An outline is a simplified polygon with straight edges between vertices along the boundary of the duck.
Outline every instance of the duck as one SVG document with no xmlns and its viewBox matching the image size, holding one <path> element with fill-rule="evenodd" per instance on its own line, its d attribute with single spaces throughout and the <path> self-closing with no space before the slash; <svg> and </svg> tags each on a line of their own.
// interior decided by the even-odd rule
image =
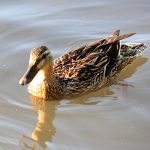
<svg viewBox="0 0 150 150">
<path fill-rule="evenodd" d="M 59 57 L 54 60 L 50 51 L 47 46 L 43 46 L 41 45 L 37 47 L 32 49 L 30 55 L 28 69 L 22 77 L 19 82 L 20 85 L 24 85 L 29 84 L 28 88 L 28 92 L 32 95 L 38 97 L 43 100 L 54 100 L 66 98 L 71 98 L 80 96 L 99 89 L 105 86 L 112 84 L 112 82 L 123 69 L 134 61 L 136 57 L 138 57 L 140 53 L 144 51 L 147 47 L 145 43 L 128 43 L 122 44 L 121 41 L 122 40 L 129 37 L 134 35 L 136 33 L 131 33 L 120 35 L 120 30 L 116 30 L 109 36 L 105 38 L 88 43 L 78 48 L 73 49 Z"/>
</svg>

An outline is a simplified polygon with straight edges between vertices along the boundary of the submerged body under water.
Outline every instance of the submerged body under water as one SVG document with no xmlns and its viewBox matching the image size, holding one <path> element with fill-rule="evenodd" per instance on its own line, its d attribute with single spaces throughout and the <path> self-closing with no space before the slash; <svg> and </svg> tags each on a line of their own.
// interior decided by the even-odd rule
<svg viewBox="0 0 150 150">
<path fill-rule="evenodd" d="M 149 140 L 150 136 L 149 132 L 150 128 L 150 104 L 149 97 L 150 81 L 149 76 L 150 72 L 149 68 L 150 64 L 149 57 L 150 22 L 149 15 L 150 5 L 148 0 L 139 1 L 107 0 L 104 2 L 98 0 L 90 1 L 78 1 L 69 0 L 41 2 L 36 2 L 32 0 L 29 2 L 23 0 L 19 2 L 15 0 L 11 1 L 1 1 L 1 11 L 0 18 L 1 22 L 0 29 L 1 54 L 0 59 L 0 117 L 1 121 L 0 126 L 0 149 L 50 149 L 57 150 L 61 149 L 70 150 L 105 150 L 110 149 L 114 150 L 118 149 L 125 150 L 139 150 L 143 149 L 148 150 L 150 146 Z M 69 100 L 64 99 L 60 101 L 43 102 L 36 97 L 29 97 L 26 88 L 19 87 L 18 82 L 27 65 L 30 51 L 30 49 L 39 45 L 47 45 L 50 49 L 53 56 L 57 58 L 71 49 L 106 36 L 116 29 L 121 29 L 122 33 L 136 32 L 136 35 L 124 41 L 125 43 L 140 42 L 146 43 L 148 47 L 146 51 L 131 64 L 122 71 L 113 85 L 75 99 Z"/>
</svg>

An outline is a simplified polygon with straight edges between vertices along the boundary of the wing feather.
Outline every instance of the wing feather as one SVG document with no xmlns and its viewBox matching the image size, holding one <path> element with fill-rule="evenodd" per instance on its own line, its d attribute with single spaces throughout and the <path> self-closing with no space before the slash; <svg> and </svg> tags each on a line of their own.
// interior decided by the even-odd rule
<svg viewBox="0 0 150 150">
<path fill-rule="evenodd" d="M 64 78 L 79 78 L 83 77 L 83 76 L 88 78 L 91 74 L 93 69 L 95 71 L 105 67 L 106 65 L 120 54 L 120 40 L 127 38 L 135 34 L 136 33 L 130 33 L 122 35 L 119 35 L 120 31 L 121 30 L 118 30 L 114 32 L 113 31 L 112 36 L 111 36 L 107 38 L 96 41 L 88 44 L 79 48 L 74 49 L 60 57 L 55 60 L 54 61 L 54 73 L 58 76 Z"/>
</svg>

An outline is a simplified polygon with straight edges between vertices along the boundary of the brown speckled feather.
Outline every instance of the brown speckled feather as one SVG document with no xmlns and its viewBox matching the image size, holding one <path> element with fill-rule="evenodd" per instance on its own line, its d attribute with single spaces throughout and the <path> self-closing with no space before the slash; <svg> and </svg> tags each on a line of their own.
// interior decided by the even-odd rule
<svg viewBox="0 0 150 150">
<path fill-rule="evenodd" d="M 94 70 L 95 73 L 96 71 L 101 69 L 102 68 L 107 64 L 108 64 L 109 61 L 107 56 L 103 57 L 100 56 L 99 53 L 93 53 L 87 56 L 87 57 L 73 62 L 65 65 L 66 66 L 63 66 L 61 70 L 57 70 L 57 75 L 60 77 L 64 78 L 77 79 L 85 77 L 87 78 L 91 76 L 91 74 Z"/>
<path fill-rule="evenodd" d="M 111 83 L 111 82 L 123 68 L 132 62 L 146 47 L 146 45 L 142 43 L 126 44 L 121 44 L 120 40 L 127 38 L 130 36 L 134 35 L 134 33 L 124 34 L 126 35 L 120 35 L 120 30 L 116 30 L 118 31 L 113 32 L 111 36 L 88 44 L 76 49 L 74 49 L 53 61 L 51 54 L 49 50 L 46 46 L 40 46 L 32 50 L 30 55 L 29 66 L 26 72 L 23 76 L 19 82 L 22 86 L 23 85 L 30 83 L 28 89 L 29 93 L 37 97 L 40 97 L 45 100 L 52 99 L 70 98 L 81 95 L 81 94 L 85 94 L 91 91 L 94 91 L 102 87 Z"/>
<path fill-rule="evenodd" d="M 106 38 L 106 39 L 99 40 L 95 42 L 88 44 L 79 48 L 73 50 L 56 59 L 54 62 L 54 73 L 58 76 L 64 78 L 81 78 L 81 72 L 84 72 L 81 70 L 88 70 L 90 73 L 90 70 L 91 68 L 97 70 L 104 67 L 105 65 L 109 63 L 109 61 L 117 56 L 119 52 L 120 46 L 120 40 L 121 40 L 130 36 L 134 35 L 134 33 L 131 33 L 119 36 L 119 34 L 120 30 L 116 30 L 118 31 L 113 32 L 111 37 Z M 86 79 L 88 74 L 90 78 L 90 74 L 89 72 L 86 76 Z M 105 61 L 104 59 L 105 57 Z M 96 61 L 96 65 L 95 63 Z M 93 68 L 92 66 L 93 64 Z"/>
</svg>

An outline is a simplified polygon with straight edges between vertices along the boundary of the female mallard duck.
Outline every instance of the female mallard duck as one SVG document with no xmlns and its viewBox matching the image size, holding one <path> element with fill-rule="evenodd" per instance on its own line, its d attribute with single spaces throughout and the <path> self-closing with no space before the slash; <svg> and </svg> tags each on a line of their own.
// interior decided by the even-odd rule
<svg viewBox="0 0 150 150">
<path fill-rule="evenodd" d="M 36 48 L 32 49 L 30 56 L 29 65 L 27 71 L 23 76 L 19 82 L 22 86 L 23 85 L 30 83 L 28 89 L 30 94 L 41 98 L 45 100 L 54 99 L 69 98 L 82 95 L 88 92 L 96 90 L 110 83 L 110 82 L 123 68 L 129 64 L 146 48 L 145 44 L 141 43 L 135 44 L 121 44 L 120 40 L 127 38 L 135 34 L 136 33 L 131 33 L 123 35 L 119 35 L 120 30 L 116 30 L 118 31 L 113 32 L 110 37 L 93 42 L 71 51 L 65 54 L 54 60 L 53 59 L 51 54 L 49 50 L 46 46 L 40 46 Z"/>
</svg>

